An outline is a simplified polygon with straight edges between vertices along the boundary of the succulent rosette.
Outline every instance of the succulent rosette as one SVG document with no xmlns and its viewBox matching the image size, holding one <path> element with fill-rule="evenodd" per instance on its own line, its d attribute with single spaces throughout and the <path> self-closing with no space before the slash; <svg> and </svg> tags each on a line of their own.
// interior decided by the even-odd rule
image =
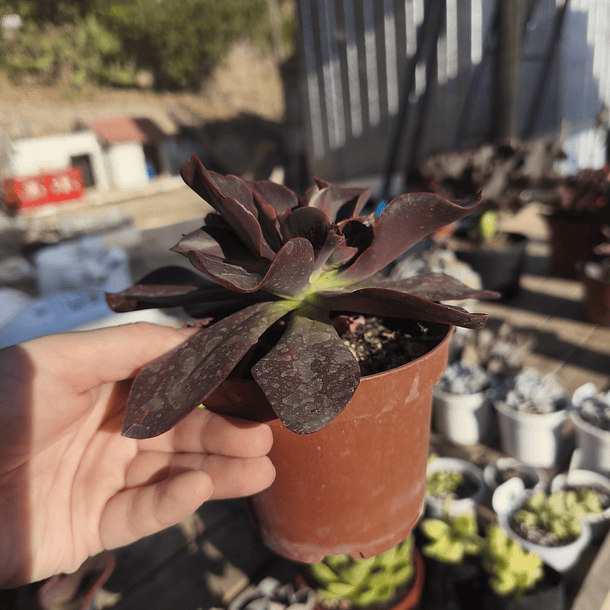
<svg viewBox="0 0 610 610">
<path fill-rule="evenodd" d="M 195 270 L 176 266 L 159 268 L 128 289 L 107 296 L 108 305 L 117 313 L 139 309 L 182 306 L 192 317 L 216 319 L 179 346 L 144 367 L 133 382 L 121 433 L 131 438 L 147 438 L 164 433 L 205 400 L 257 346 L 262 335 L 279 322 L 282 327 L 265 354 L 251 367 L 251 375 L 284 425 L 300 435 L 315 432 L 333 419 L 345 408 L 360 382 L 360 366 L 331 323 L 332 312 L 348 312 L 476 328 L 483 327 L 488 316 L 439 302 L 474 297 L 495 297 L 495 293 L 476 291 L 445 274 L 426 274 L 400 281 L 388 281 L 379 272 L 425 236 L 468 215 L 478 204 L 465 208 L 433 194 L 417 193 L 401 195 L 390 202 L 380 214 L 360 215 L 371 194 L 369 189 L 340 187 L 320 179 L 301 199 L 286 187 L 267 181 L 248 181 L 207 171 L 195 155 L 182 167 L 182 179 L 216 211 L 207 215 L 202 227 L 186 235 L 171 250 L 188 258 Z"/>
</svg>

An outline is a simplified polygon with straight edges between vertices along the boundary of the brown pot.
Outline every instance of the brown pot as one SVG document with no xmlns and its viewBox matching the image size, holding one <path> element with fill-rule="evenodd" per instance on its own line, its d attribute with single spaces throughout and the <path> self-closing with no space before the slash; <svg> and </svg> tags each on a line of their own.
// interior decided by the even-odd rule
<svg viewBox="0 0 610 610">
<path fill-rule="evenodd" d="M 277 419 L 259 387 L 251 381 L 227 380 L 205 403 L 213 411 L 257 421 L 268 421 L 273 431 L 274 443 L 269 455 L 277 471 L 276 479 L 268 489 L 252 497 L 249 501 L 254 519 L 267 546 L 277 553 L 292 560 L 307 563 L 317 562 L 329 555 L 348 554 L 355 558 L 370 557 L 386 551 L 409 536 L 421 513 L 424 501 L 433 386 L 440 378 L 446 366 L 452 328 L 447 326 L 447 333 L 439 344 L 419 359 L 390 371 L 364 377 L 347 407 L 337 418 L 316 433 L 301 436 L 290 431 Z"/>
<path fill-rule="evenodd" d="M 610 283 L 597 278 L 593 277 L 586 272 L 586 264 L 580 265 L 580 275 L 581 281 L 584 287 L 584 294 L 582 304 L 583 311 L 586 319 L 590 322 L 606 327 L 610 327 Z"/>
<path fill-rule="evenodd" d="M 598 223 L 582 221 L 558 214 L 554 214 L 547 217 L 550 229 L 551 251 L 551 270 L 555 276 L 576 278 L 578 274 L 577 267 L 578 262 L 590 259 L 594 253 L 594 248 L 604 242 L 605 238 Z"/>
</svg>

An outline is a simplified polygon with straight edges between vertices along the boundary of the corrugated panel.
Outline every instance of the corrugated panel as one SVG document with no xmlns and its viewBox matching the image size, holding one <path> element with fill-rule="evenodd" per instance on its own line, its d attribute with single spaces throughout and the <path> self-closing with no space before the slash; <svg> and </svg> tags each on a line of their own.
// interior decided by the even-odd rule
<svg viewBox="0 0 610 610">
<path fill-rule="evenodd" d="M 307 127 L 311 167 L 317 176 L 339 181 L 381 174 L 395 129 L 407 71 L 423 32 L 425 10 L 431 0 L 299 0 L 301 55 L 307 94 Z M 417 156 L 422 157 L 433 152 L 474 146 L 488 140 L 492 120 L 490 103 L 493 72 L 492 52 L 495 42 L 489 32 L 497 0 L 447 0 L 446 17 L 437 46 L 437 68 L 431 82 L 426 83 L 426 62 L 421 60 L 415 70 L 414 88 L 409 99 L 409 119 L 405 132 L 405 144 L 396 165 L 401 168 L 407 157 L 407 143 L 414 132 L 414 118 L 419 100 L 429 86 L 424 130 Z M 557 132 L 562 118 L 569 111 L 592 120 L 591 107 L 610 102 L 610 0 L 572 0 L 558 57 L 552 62 L 535 130 L 537 134 Z M 532 0 L 534 9 L 525 34 L 520 119 L 526 121 L 536 83 L 540 81 L 558 10 L 565 0 Z M 562 85 L 571 77 L 584 79 L 569 97 L 562 93 Z"/>
</svg>

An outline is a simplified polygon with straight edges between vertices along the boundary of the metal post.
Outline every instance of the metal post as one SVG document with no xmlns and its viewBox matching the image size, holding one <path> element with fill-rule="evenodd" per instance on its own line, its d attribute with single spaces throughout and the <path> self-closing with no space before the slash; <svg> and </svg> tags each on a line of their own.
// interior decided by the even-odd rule
<svg viewBox="0 0 610 610">
<path fill-rule="evenodd" d="M 492 112 L 493 139 L 500 141 L 517 137 L 518 133 L 518 107 L 521 61 L 523 42 L 523 26 L 527 5 L 521 0 L 502 0 L 500 4 L 499 23 L 494 90 L 494 100 Z"/>
</svg>

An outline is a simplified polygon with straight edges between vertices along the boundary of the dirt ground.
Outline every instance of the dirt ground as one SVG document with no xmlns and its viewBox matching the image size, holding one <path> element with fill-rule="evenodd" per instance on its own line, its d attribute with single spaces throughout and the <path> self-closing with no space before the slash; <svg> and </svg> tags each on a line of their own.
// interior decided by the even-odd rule
<svg viewBox="0 0 610 610">
<path fill-rule="evenodd" d="M 12 139 L 23 137 L 37 137 L 72 131 L 76 122 L 119 115 L 151 118 L 168 134 L 175 133 L 177 127 L 168 112 L 173 109 L 177 111 L 187 109 L 187 114 L 204 122 L 230 119 L 244 113 L 257 116 L 270 121 L 282 121 L 284 114 L 284 94 L 279 70 L 273 58 L 244 43 L 240 43 L 234 47 L 227 58 L 204 83 L 200 93 L 157 93 L 147 90 L 85 88 L 79 92 L 66 85 L 51 87 L 13 84 L 0 75 L 0 135 Z"/>
</svg>

